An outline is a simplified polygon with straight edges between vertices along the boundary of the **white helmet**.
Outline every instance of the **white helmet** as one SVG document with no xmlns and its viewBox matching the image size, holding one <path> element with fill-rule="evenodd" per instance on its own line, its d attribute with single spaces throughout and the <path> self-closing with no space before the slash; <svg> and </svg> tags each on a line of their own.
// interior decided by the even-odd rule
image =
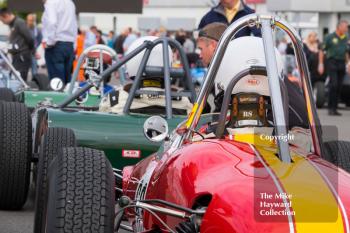
<svg viewBox="0 0 350 233">
<path fill-rule="evenodd" d="M 231 108 L 232 106 L 231 118 L 228 124 L 229 126 L 234 128 L 239 127 L 266 127 L 270 126 L 273 121 L 273 117 L 270 106 L 270 94 L 268 78 L 265 74 L 253 75 L 249 74 L 239 80 L 232 90 L 233 98 Z M 215 81 L 215 102 L 217 110 L 221 109 L 223 95 L 232 79 L 239 73 L 252 67 L 266 67 L 265 55 L 263 43 L 262 39 L 257 37 L 240 37 L 230 42 L 228 47 L 225 52 L 224 56 L 219 68 Z M 283 60 L 276 48 L 275 51 L 277 62 L 277 67 L 280 79 L 283 80 Z M 282 93 L 284 102 L 288 105 L 288 100 L 286 91 L 283 82 L 281 82 Z"/>
<path fill-rule="evenodd" d="M 250 36 L 248 37 L 242 37 L 232 40 L 227 48 L 215 79 L 215 94 L 218 94 L 221 90 L 225 91 L 232 78 L 240 72 L 253 66 L 266 67 L 264 47 L 262 39 L 257 37 Z M 268 80 L 266 76 L 260 75 L 248 75 L 240 80 L 233 89 L 233 94 L 242 93 L 255 93 L 266 96 L 270 96 Z M 275 51 L 279 75 L 283 73 L 283 60 L 277 49 Z"/>
<path fill-rule="evenodd" d="M 154 47 L 151 53 L 148 61 L 147 66 L 152 66 L 163 67 L 163 48 L 162 44 L 158 44 L 158 45 Z M 136 76 L 138 70 L 142 60 L 145 51 L 143 51 L 129 61 L 126 65 L 129 76 L 132 77 Z M 140 38 L 136 40 L 131 44 L 126 52 L 126 55 L 130 53 L 145 42 L 146 41 L 154 41 L 159 38 L 158 37 L 152 36 L 146 36 Z M 169 45 L 169 55 L 170 67 L 172 66 L 173 58 L 173 54 L 171 49 Z"/>
</svg>

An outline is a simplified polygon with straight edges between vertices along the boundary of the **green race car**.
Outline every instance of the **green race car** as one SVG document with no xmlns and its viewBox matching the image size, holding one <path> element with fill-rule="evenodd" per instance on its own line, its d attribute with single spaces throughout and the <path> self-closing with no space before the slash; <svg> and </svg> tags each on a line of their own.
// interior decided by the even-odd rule
<svg viewBox="0 0 350 233">
<path fill-rule="evenodd" d="M 164 117 L 168 120 L 169 130 L 173 129 L 186 118 L 192 109 L 196 97 L 186 56 L 180 44 L 174 40 L 167 38 L 143 38 L 136 42 L 135 48 L 122 59 L 103 72 L 101 76 L 97 75 L 90 78 L 87 83 L 58 105 L 48 100 L 32 112 L 31 119 L 29 110 L 19 103 L 0 103 L 0 120 L 6 116 L 6 120 L 0 121 L 0 136 L 10 135 L 5 139 L 14 142 L 0 148 L 0 153 L 5 162 L 0 165 L 3 175 L 0 179 L 0 209 L 20 209 L 25 202 L 30 181 L 29 179 L 30 169 L 33 165 L 33 183 L 36 187 L 36 226 L 40 225 L 40 221 L 43 211 L 44 195 L 46 191 L 48 167 L 58 151 L 63 147 L 78 145 L 102 150 L 106 153 L 117 173 L 121 167 L 135 163 L 158 150 L 160 143 L 150 144 L 148 140 L 144 137 L 143 124 L 150 116 L 159 115 Z M 107 95 L 103 97 L 98 107 L 82 106 L 73 106 L 72 102 L 92 88 L 99 87 L 111 73 L 116 71 L 125 64 L 127 62 L 128 72 L 134 82 L 112 91 Z M 172 49 L 176 49 L 180 53 L 183 69 L 171 69 Z M 18 193 L 18 186 L 22 191 Z M 177 86 L 171 85 L 179 82 Z M 3 187 L 7 192 L 2 192 Z M 10 175 L 13 179 L 7 179 Z M 16 147 L 17 151 L 11 149 Z M 9 158 L 14 158 L 10 162 Z"/>
</svg>

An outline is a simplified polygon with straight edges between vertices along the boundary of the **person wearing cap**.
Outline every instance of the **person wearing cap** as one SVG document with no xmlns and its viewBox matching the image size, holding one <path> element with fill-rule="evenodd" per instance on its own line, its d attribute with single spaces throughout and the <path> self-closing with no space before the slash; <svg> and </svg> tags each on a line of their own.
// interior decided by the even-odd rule
<svg viewBox="0 0 350 233">
<path fill-rule="evenodd" d="M 213 23 L 206 26 L 198 32 L 197 44 L 197 48 L 199 51 L 199 56 L 204 66 L 207 67 L 209 66 L 211 61 L 213 57 L 219 41 L 222 35 L 227 28 L 227 25 L 222 23 Z M 205 114 L 206 113 L 211 112 L 211 108 L 209 104 L 207 104 L 204 109 Z M 216 111 L 218 110 L 217 108 Z"/>
<path fill-rule="evenodd" d="M 206 15 L 202 18 L 198 28 L 199 30 L 212 23 L 217 22 L 229 25 L 241 18 L 245 16 L 250 14 L 254 14 L 256 12 L 250 8 L 240 0 L 220 0 L 219 4 L 211 9 Z M 253 34 L 255 36 L 261 37 L 261 31 L 255 27 L 249 28 L 250 27 L 245 27 L 236 34 L 236 38 L 244 36 L 249 36 Z"/>
<path fill-rule="evenodd" d="M 18 17 L 5 7 L 0 10 L 0 19 L 4 24 L 9 25 L 11 30 L 9 38 L 10 47 L 8 51 L 12 56 L 12 63 L 16 70 L 20 72 L 21 76 L 25 81 L 27 80 L 28 72 L 31 66 L 32 62 L 32 54 L 34 47 L 34 39 L 31 33 L 24 20 Z"/>
<path fill-rule="evenodd" d="M 227 28 L 226 24 L 220 23 L 213 23 L 204 27 L 203 29 L 199 30 L 199 32 L 197 42 L 197 48 L 199 49 L 200 53 L 200 57 L 205 67 L 208 67 L 211 61 L 217 46 L 218 42 L 220 39 L 222 35 Z"/>
</svg>

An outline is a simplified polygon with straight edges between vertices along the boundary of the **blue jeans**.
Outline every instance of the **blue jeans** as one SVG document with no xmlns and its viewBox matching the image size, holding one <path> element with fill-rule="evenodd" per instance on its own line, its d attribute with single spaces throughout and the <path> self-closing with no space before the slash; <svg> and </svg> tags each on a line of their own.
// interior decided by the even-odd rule
<svg viewBox="0 0 350 233">
<path fill-rule="evenodd" d="M 32 55 L 32 65 L 31 67 L 32 71 L 32 75 L 35 76 L 38 72 L 38 66 L 37 61 L 35 55 Z"/>
<path fill-rule="evenodd" d="M 68 83 L 69 82 L 71 78 L 71 74 L 74 58 L 74 46 L 72 42 L 58 42 L 53 46 L 45 49 L 45 58 L 49 76 L 50 80 L 57 77 L 61 79 L 64 83 Z"/>
</svg>

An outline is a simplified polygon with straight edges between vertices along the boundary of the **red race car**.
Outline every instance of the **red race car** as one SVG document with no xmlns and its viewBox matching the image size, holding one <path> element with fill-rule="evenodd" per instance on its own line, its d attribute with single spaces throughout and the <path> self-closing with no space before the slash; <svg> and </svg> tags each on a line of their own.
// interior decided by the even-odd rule
<svg viewBox="0 0 350 233">
<path fill-rule="evenodd" d="M 45 225 L 42 232 L 147 232 L 151 233 L 166 232 L 188 233 L 261 232 L 277 233 L 292 232 L 349 232 L 350 210 L 350 143 L 337 141 L 323 142 L 322 131 L 329 135 L 332 128 L 321 128 L 311 90 L 305 58 L 302 49 L 302 42 L 295 31 L 281 19 L 269 16 L 250 15 L 231 25 L 223 35 L 195 105 L 187 120 L 169 135 L 166 121 L 159 117 L 150 117 L 144 124 L 144 133 L 149 140 L 155 142 L 164 141 L 159 151 L 134 166 L 126 167 L 121 171 L 112 169 L 102 152 L 86 148 L 64 148 L 50 166 L 48 201 Z M 292 82 L 284 75 L 282 59 L 274 47 L 272 31 L 278 27 L 289 35 L 294 45 L 296 57 L 301 76 L 299 85 Z M 259 26 L 262 31 L 262 38 L 244 37 L 233 39 L 236 32 L 247 26 Z M 202 113 L 214 88 L 215 92 L 214 104 L 216 108 L 209 114 Z"/>
</svg>

